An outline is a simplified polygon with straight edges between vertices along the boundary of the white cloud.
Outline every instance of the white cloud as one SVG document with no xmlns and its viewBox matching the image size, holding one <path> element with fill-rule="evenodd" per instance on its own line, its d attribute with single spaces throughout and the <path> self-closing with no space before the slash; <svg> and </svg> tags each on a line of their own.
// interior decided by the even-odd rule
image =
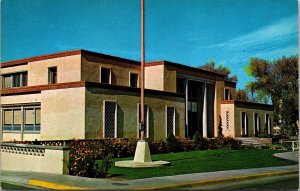
<svg viewBox="0 0 300 191">
<path fill-rule="evenodd" d="M 251 47 L 258 46 L 276 43 L 276 42 L 281 41 L 285 41 L 293 37 L 293 36 L 297 36 L 298 30 L 298 17 L 299 16 L 296 15 L 289 17 L 280 20 L 275 23 L 262 28 L 252 32 L 232 39 L 228 41 L 222 43 L 205 46 L 199 47 L 200 48 L 218 48 L 239 49 L 246 49 Z"/>
</svg>

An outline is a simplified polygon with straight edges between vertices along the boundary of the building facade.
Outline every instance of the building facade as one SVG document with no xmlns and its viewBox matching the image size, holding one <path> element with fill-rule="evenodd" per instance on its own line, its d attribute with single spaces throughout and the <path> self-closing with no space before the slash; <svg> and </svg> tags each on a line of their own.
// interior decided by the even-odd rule
<svg viewBox="0 0 300 191">
<path fill-rule="evenodd" d="M 1 97 L 2 141 L 21 140 L 51 140 L 76 139 L 112 138 L 135 137 L 139 138 L 140 134 L 139 126 L 140 114 L 139 110 L 140 96 L 140 62 L 83 50 L 75 50 L 1 63 Z M 217 137 L 219 116 L 221 116 L 224 134 L 232 137 L 253 136 L 263 132 L 272 133 L 272 106 L 268 105 L 249 103 L 243 103 L 235 101 L 236 83 L 226 80 L 224 75 L 167 61 L 146 62 L 145 73 L 145 113 L 146 137 L 152 140 L 164 139 L 170 132 L 177 136 L 192 137 L 197 130 L 204 137 Z M 253 123 L 254 119 L 260 122 Z M 268 127 L 266 132 L 264 126 Z"/>
</svg>

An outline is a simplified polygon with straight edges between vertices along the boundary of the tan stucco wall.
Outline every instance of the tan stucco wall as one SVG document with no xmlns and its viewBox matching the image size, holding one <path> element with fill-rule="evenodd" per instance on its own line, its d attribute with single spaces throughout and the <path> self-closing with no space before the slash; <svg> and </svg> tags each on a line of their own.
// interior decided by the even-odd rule
<svg viewBox="0 0 300 191">
<path fill-rule="evenodd" d="M 41 140 L 70 139 L 85 139 L 84 125 L 85 127 L 85 88 L 83 87 L 81 88 L 77 88 L 61 89 L 42 91 L 41 100 Z"/>
<path fill-rule="evenodd" d="M 272 134 L 273 126 L 273 111 L 272 111 L 257 109 L 256 109 L 254 105 L 253 108 L 254 109 L 248 108 L 235 107 L 235 128 L 236 136 L 239 137 L 241 136 L 241 113 L 245 111 L 248 118 L 248 136 L 250 137 L 254 136 L 254 113 L 258 113 L 258 115 L 260 119 L 260 127 L 261 133 L 264 133 L 265 121 L 265 114 L 269 114 L 269 116 L 271 120 L 270 128 Z"/>
<path fill-rule="evenodd" d="M 153 66 L 149 66 L 145 67 L 145 88 L 150 89 L 156 90 L 160 90 L 162 91 L 164 90 L 165 80 L 164 81 L 165 77 L 164 75 L 165 73 L 165 66 L 163 65 L 157 65 Z M 175 76 L 175 84 L 176 82 L 176 74 Z"/>
<path fill-rule="evenodd" d="M 218 135 L 218 123 L 219 117 L 221 114 L 221 100 L 225 99 L 224 98 L 224 81 L 223 81 L 218 78 L 215 84 L 215 104 L 214 109 L 215 113 L 214 120 L 214 133 L 215 135 L 213 136 L 217 137 Z"/>
<path fill-rule="evenodd" d="M 48 84 L 48 68 L 51 67 L 57 67 L 57 82 L 60 83 L 78 81 L 80 81 L 81 77 L 81 55 L 72 55 L 74 56 L 69 56 L 50 59 L 43 60 L 39 61 L 31 62 L 28 63 L 28 86 L 40 85 L 44 84 Z"/>
<path fill-rule="evenodd" d="M 118 137 L 137 137 L 138 133 L 137 105 L 140 101 L 139 93 L 135 92 L 122 91 L 118 90 L 110 90 L 104 89 L 88 88 L 86 95 L 86 138 L 103 138 L 103 106 L 104 100 L 117 102 L 118 108 L 117 113 L 118 117 L 117 126 L 117 133 Z M 164 139 L 166 135 L 165 118 L 166 106 L 175 106 L 177 120 L 176 124 L 176 135 L 184 136 L 185 130 L 184 131 L 185 115 L 184 98 L 175 98 L 156 95 L 147 95 L 146 93 L 145 104 L 149 106 L 149 135 L 150 139 Z"/>
<path fill-rule="evenodd" d="M 1 149 L 1 170 L 20 171 L 40 172 L 60 174 L 68 174 L 67 166 L 69 162 L 69 150 L 57 150 L 45 149 L 44 157 L 38 151 L 32 152 L 26 152 L 32 154 L 21 154 L 25 152 L 21 149 L 35 149 L 35 147 L 20 147 L 19 150 L 18 147 L 13 147 L 18 149 L 13 152 L 3 152 Z M 8 148 L 3 150 L 8 151 Z M 40 156 L 36 155 L 39 154 Z"/>
<path fill-rule="evenodd" d="M 221 111 L 222 125 L 223 131 L 222 131 L 224 136 L 236 137 L 235 136 L 235 115 L 234 104 L 222 104 L 221 107 Z M 229 111 L 229 129 L 226 128 L 226 111 Z"/>
<path fill-rule="evenodd" d="M 13 140 L 22 141 L 34 141 L 35 139 L 40 140 L 40 134 L 38 133 L 33 134 L 29 133 L 23 133 L 23 136 L 21 132 L 3 132 L 2 135 L 3 137 L 3 141 L 15 141 Z"/>
<path fill-rule="evenodd" d="M 170 92 L 174 92 L 175 94 L 176 90 L 176 70 L 170 67 L 167 67 L 166 65 L 164 72 L 164 81 L 163 79 L 164 85 L 164 91 Z M 154 79 L 152 80 L 156 80 L 158 79 Z M 154 76 L 156 76 L 155 74 Z"/>
<path fill-rule="evenodd" d="M 1 96 L 1 105 L 8 104 L 15 104 L 32 103 L 40 103 L 41 101 L 41 94 L 28 94 L 26 95 L 21 95 L 5 96 Z"/>
<path fill-rule="evenodd" d="M 6 74 L 18 72 L 28 71 L 28 65 L 21 65 L 12 67 L 1 68 L 1 75 Z"/>
<path fill-rule="evenodd" d="M 100 82 L 100 67 L 109 68 L 111 69 L 111 80 L 112 84 L 114 84 L 124 86 L 129 86 L 129 78 L 130 78 L 129 74 L 130 72 L 138 74 L 140 74 L 140 66 L 133 64 L 123 62 L 119 62 L 111 60 L 100 58 L 99 58 L 92 56 L 84 55 L 82 58 L 82 64 L 81 69 L 82 67 L 81 76 L 81 80 L 85 81 L 96 82 Z"/>
</svg>

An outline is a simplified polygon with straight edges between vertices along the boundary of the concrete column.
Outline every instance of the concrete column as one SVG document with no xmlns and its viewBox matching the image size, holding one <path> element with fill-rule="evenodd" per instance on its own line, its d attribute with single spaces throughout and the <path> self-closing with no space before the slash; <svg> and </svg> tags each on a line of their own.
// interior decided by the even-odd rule
<svg viewBox="0 0 300 191">
<path fill-rule="evenodd" d="M 207 137 L 207 84 L 208 83 L 204 82 L 204 98 L 203 103 L 204 101 L 203 106 L 203 131 L 202 133 L 203 137 Z"/>
<path fill-rule="evenodd" d="M 186 111 L 185 115 L 186 121 L 185 119 L 186 125 L 186 134 L 187 132 L 186 137 L 190 136 L 189 135 L 188 122 L 188 79 L 185 79 L 185 110 L 186 108 L 185 113 Z"/>
</svg>

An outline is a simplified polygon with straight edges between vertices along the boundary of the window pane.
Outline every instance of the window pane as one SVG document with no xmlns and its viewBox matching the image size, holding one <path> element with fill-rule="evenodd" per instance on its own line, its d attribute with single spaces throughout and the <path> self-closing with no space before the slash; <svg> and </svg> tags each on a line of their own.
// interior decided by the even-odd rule
<svg viewBox="0 0 300 191">
<path fill-rule="evenodd" d="M 22 86 L 27 86 L 27 73 L 22 73 Z"/>
<path fill-rule="evenodd" d="M 108 138 L 114 138 L 115 136 L 115 121 L 116 117 L 115 115 L 116 107 L 116 103 L 112 102 L 105 102 L 105 137 Z"/>
<path fill-rule="evenodd" d="M 34 109 L 25 109 L 25 124 L 34 124 Z"/>
<path fill-rule="evenodd" d="M 130 75 L 130 85 L 131 87 L 135 87 L 136 89 L 138 81 L 138 75 L 133 73 L 132 73 Z"/>
<path fill-rule="evenodd" d="M 109 83 L 110 81 L 110 69 L 105 68 L 101 68 L 101 83 Z"/>
<path fill-rule="evenodd" d="M 4 125 L 3 128 L 4 131 L 11 131 L 12 130 L 12 126 L 10 125 Z"/>
<path fill-rule="evenodd" d="M 21 115 L 21 110 L 14 110 L 14 125 L 21 125 L 22 118 Z"/>
<path fill-rule="evenodd" d="M 12 123 L 12 110 L 4 110 L 4 124 L 7 125 L 11 125 Z"/>
<path fill-rule="evenodd" d="M 4 85 L 3 83 L 4 88 L 11 88 L 11 76 L 3 76 L 4 80 Z"/>
<path fill-rule="evenodd" d="M 18 124 L 13 126 L 13 131 L 20 131 L 21 129 L 21 125 Z"/>
<path fill-rule="evenodd" d="M 13 74 L 13 87 L 20 87 L 21 83 L 20 85 L 21 77 L 20 79 L 20 74 Z"/>
<path fill-rule="evenodd" d="M 35 131 L 40 131 L 40 125 L 35 125 Z"/>
<path fill-rule="evenodd" d="M 25 125 L 24 127 L 24 131 L 33 131 L 34 129 L 34 125 Z"/>
<path fill-rule="evenodd" d="M 48 79 L 49 77 L 48 82 L 49 84 L 53 84 L 57 83 L 57 68 L 55 67 L 51 68 L 48 68 Z"/>
<path fill-rule="evenodd" d="M 36 108 L 36 120 L 35 124 L 40 124 L 41 113 L 41 109 L 40 108 Z"/>
<path fill-rule="evenodd" d="M 174 118 L 175 112 L 175 108 L 173 107 L 167 107 L 167 137 L 170 133 L 174 134 L 174 129 L 175 123 Z"/>
</svg>

